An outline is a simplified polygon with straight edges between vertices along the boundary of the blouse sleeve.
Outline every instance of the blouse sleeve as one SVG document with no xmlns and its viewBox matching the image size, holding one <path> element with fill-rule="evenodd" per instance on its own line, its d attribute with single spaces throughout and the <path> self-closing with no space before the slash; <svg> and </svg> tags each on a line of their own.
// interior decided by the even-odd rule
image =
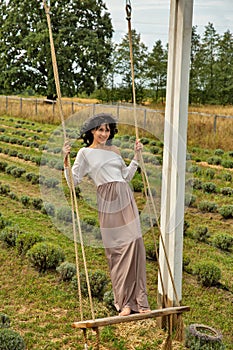
<svg viewBox="0 0 233 350">
<path fill-rule="evenodd" d="M 125 180 L 129 182 L 130 181 L 131 181 L 134 176 L 136 171 L 138 167 L 138 163 L 137 161 L 133 159 L 127 167 L 124 162 L 123 160 L 122 171 L 122 175 Z"/>
<path fill-rule="evenodd" d="M 77 154 L 75 161 L 72 167 L 72 173 L 74 184 L 74 186 L 76 186 L 81 182 L 83 177 L 88 174 L 88 163 L 86 159 L 82 148 L 81 148 Z M 66 167 L 64 170 L 64 174 L 68 184 L 69 186 L 69 175 L 68 170 Z"/>
</svg>

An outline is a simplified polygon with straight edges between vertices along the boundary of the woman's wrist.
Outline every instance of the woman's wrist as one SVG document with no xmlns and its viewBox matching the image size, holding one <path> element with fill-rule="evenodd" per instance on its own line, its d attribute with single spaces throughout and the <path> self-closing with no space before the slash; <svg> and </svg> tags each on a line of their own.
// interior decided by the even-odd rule
<svg viewBox="0 0 233 350">
<path fill-rule="evenodd" d="M 66 156 L 64 159 L 64 168 L 68 168 L 68 160 Z"/>
</svg>

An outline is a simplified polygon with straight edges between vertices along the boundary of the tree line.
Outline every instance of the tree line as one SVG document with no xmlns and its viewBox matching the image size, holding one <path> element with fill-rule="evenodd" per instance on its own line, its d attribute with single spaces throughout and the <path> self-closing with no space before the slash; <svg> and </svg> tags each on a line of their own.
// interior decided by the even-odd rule
<svg viewBox="0 0 233 350">
<path fill-rule="evenodd" d="M 114 30 L 112 25 L 111 16 L 103 0 L 92 0 L 87 3 L 81 0 L 51 0 L 51 18 L 53 35 L 55 44 L 62 95 L 70 97 L 91 94 L 105 102 L 112 101 L 132 101 L 132 86 L 128 34 L 126 33 L 119 44 L 114 43 L 112 39 Z M 0 4 L 0 94 L 37 94 L 51 96 L 56 95 L 51 57 L 47 21 L 41 1 L 20 0 L 3 0 Z M 213 104 L 233 104 L 233 35 L 228 29 L 222 36 L 217 33 L 212 23 L 208 23 L 202 35 L 198 34 L 197 27 L 193 26 L 190 65 L 190 103 Z M 163 45 L 161 40 L 157 40 L 150 51 L 142 41 L 140 34 L 132 30 L 136 94 L 137 102 L 142 102 L 147 99 L 157 102 L 165 100 L 167 73 L 168 45 Z"/>
</svg>

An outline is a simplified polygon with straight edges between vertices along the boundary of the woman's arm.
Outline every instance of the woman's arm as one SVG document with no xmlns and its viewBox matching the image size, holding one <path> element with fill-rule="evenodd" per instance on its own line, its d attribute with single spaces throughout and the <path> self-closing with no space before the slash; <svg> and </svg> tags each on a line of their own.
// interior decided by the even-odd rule
<svg viewBox="0 0 233 350">
<path fill-rule="evenodd" d="M 125 162 L 122 169 L 122 174 L 123 178 L 127 181 L 131 181 L 134 176 L 136 171 L 138 167 L 138 162 L 140 159 L 140 153 L 143 147 L 143 145 L 138 141 L 136 141 L 135 144 L 134 148 L 135 154 L 133 159 L 130 163 L 128 167 L 127 165 L 126 167 Z"/>
<path fill-rule="evenodd" d="M 88 170 L 88 163 L 87 163 L 83 150 L 85 149 L 80 149 L 77 154 L 75 161 L 72 167 L 72 173 L 74 184 L 74 186 L 77 186 L 81 181 L 83 177 L 87 174 Z M 68 184 L 69 186 L 70 182 L 70 181 L 68 169 L 68 157 L 70 153 L 71 148 L 68 142 L 65 142 L 63 149 L 64 157 L 64 174 Z"/>
</svg>

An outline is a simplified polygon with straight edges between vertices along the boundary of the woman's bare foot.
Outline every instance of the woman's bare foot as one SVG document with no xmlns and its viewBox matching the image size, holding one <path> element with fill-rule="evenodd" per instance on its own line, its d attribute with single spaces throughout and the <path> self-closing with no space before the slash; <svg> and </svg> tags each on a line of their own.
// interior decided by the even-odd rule
<svg viewBox="0 0 233 350">
<path fill-rule="evenodd" d="M 151 312 L 151 310 L 149 309 L 144 309 L 146 310 L 140 309 L 139 308 L 139 313 L 142 314 Z"/>
<path fill-rule="evenodd" d="M 119 312 L 119 316 L 126 316 L 130 315 L 131 311 L 130 307 L 124 307 L 120 313 Z"/>
</svg>

